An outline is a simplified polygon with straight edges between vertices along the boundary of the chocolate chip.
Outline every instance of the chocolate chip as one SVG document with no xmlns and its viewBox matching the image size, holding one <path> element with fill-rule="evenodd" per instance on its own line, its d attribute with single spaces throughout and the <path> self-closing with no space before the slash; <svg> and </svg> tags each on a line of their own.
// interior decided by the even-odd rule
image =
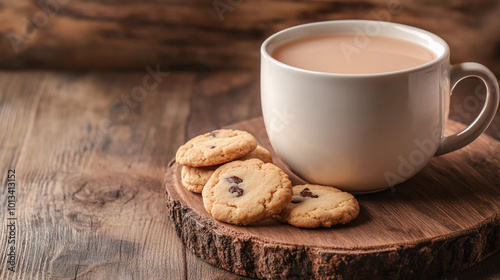
<svg viewBox="0 0 500 280">
<path fill-rule="evenodd" d="M 228 178 L 227 177 L 227 181 L 232 184 L 239 184 L 244 181 L 243 180 L 243 179 L 240 178 L 236 176 L 232 176 Z"/>
<path fill-rule="evenodd" d="M 231 186 L 229 190 L 230 193 L 237 193 L 237 195 L 235 196 L 239 197 L 243 195 L 243 189 L 242 189 L 237 186 Z"/>
<path fill-rule="evenodd" d="M 292 200 L 291 203 L 296 204 L 300 203 L 301 202 L 303 201 L 301 200 Z"/>
<path fill-rule="evenodd" d="M 318 198 L 318 195 L 312 193 L 309 188 L 305 188 L 300 192 L 300 196 L 305 197 Z"/>
<path fill-rule="evenodd" d="M 209 135 L 209 136 L 214 137 L 216 137 L 218 133 L 217 131 L 212 131 Z"/>
<path fill-rule="evenodd" d="M 212 145 L 208 147 L 211 149 L 213 149 L 217 147 L 213 145 Z"/>
</svg>

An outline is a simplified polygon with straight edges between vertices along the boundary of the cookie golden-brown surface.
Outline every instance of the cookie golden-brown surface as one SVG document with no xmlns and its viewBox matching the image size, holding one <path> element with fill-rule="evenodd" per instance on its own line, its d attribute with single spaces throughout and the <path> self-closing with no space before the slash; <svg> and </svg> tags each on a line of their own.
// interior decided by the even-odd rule
<svg viewBox="0 0 500 280">
<path fill-rule="evenodd" d="M 244 131 L 228 129 L 219 129 L 193 138 L 179 148 L 176 154 L 176 161 L 181 165 L 194 167 L 211 166 L 224 163 L 241 157 L 253 151 L 257 146 L 257 142 L 253 135 Z"/>
<path fill-rule="evenodd" d="M 344 224 L 349 222 L 358 216 L 359 212 L 359 204 L 353 195 L 330 186 L 312 185 L 305 185 L 293 186 L 293 197 L 291 202 L 279 215 L 273 216 L 278 220 L 292 225 L 298 227 L 310 228 L 323 227 L 329 227 L 338 224 Z"/>
<path fill-rule="evenodd" d="M 265 163 L 257 159 L 252 159 L 244 161 L 235 161 L 225 164 L 216 170 L 205 186 L 202 193 L 204 206 L 207 211 L 217 220 L 238 225 L 248 225 L 258 222 L 281 212 L 290 202 L 292 198 L 292 186 L 288 176 L 280 168 L 273 164 L 269 163 Z"/>
</svg>

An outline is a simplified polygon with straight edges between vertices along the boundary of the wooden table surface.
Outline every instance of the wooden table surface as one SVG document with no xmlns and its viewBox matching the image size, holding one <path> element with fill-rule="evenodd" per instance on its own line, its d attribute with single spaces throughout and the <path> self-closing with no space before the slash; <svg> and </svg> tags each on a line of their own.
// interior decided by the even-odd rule
<svg viewBox="0 0 500 280">
<path fill-rule="evenodd" d="M 183 247 L 166 215 L 163 180 L 167 164 L 183 141 L 200 133 L 261 115 L 258 72 L 212 72 L 208 73 L 174 72 L 151 76 L 146 70 L 141 72 L 95 72 L 73 73 L 35 71 L 1 72 L 0 77 L 0 174 L 2 185 L 0 196 L 0 216 L 3 223 L 0 232 L 0 279 L 243 279 L 238 276 L 214 267 L 200 260 Z M 500 279 L 500 251 L 482 262 L 461 272 L 446 276 L 441 279 Z M 451 115 L 456 119 L 471 121 L 477 109 L 465 95 L 458 91 L 453 100 Z M 15 170 L 15 207 L 11 202 L 9 210 L 8 175 L 10 169 Z M 487 133 L 500 140 L 500 120 L 498 116 Z M 15 246 L 15 272 L 9 271 L 10 246 Z M 15 221 L 15 232 L 11 234 L 6 224 Z"/>
</svg>

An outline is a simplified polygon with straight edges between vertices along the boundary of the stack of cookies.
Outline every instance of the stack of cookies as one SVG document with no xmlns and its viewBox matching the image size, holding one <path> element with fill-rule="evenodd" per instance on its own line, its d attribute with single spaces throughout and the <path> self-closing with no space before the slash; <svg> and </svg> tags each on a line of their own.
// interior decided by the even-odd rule
<svg viewBox="0 0 500 280">
<path fill-rule="evenodd" d="M 249 225 L 273 216 L 277 220 L 299 227 L 313 228 L 322 226 L 327 227 L 337 224 L 344 224 L 355 218 L 359 212 L 359 205 L 353 196 L 332 187 L 313 185 L 293 186 L 287 175 L 278 167 L 272 163 L 272 157 L 269 151 L 258 145 L 256 139 L 249 133 L 244 131 L 227 129 L 220 129 L 195 137 L 179 148 L 176 155 L 176 162 L 183 166 L 181 171 L 182 183 L 189 191 L 202 194 L 205 209 L 217 220 L 237 225 Z"/>
<path fill-rule="evenodd" d="M 231 130 L 217 130 L 194 138 L 184 145 L 180 147 L 177 153 L 176 159 L 179 164 L 183 165 L 181 173 L 182 183 L 189 191 L 197 193 L 202 193 L 203 188 L 215 170 L 223 164 L 235 160 L 259 159 L 266 163 L 272 163 L 272 157 L 270 152 L 261 146 L 257 145 L 257 142 L 251 134 L 243 131 Z"/>
</svg>

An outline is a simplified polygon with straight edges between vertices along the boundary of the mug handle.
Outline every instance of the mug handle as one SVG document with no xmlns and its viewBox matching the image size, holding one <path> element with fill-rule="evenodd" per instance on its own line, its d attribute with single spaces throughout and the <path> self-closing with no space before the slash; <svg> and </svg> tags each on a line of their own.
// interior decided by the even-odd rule
<svg viewBox="0 0 500 280">
<path fill-rule="evenodd" d="M 488 127 L 495 116 L 499 103 L 499 86 L 495 76 L 489 69 L 482 65 L 477 63 L 467 62 L 453 65 L 450 74 L 451 92 L 461 80 L 468 77 L 476 77 L 481 79 L 486 86 L 487 91 L 485 103 L 481 111 L 474 121 L 466 128 L 460 132 L 443 138 L 440 143 L 436 152 L 435 156 L 437 156 L 448 153 L 461 148 L 467 145 L 477 138 Z"/>
</svg>

